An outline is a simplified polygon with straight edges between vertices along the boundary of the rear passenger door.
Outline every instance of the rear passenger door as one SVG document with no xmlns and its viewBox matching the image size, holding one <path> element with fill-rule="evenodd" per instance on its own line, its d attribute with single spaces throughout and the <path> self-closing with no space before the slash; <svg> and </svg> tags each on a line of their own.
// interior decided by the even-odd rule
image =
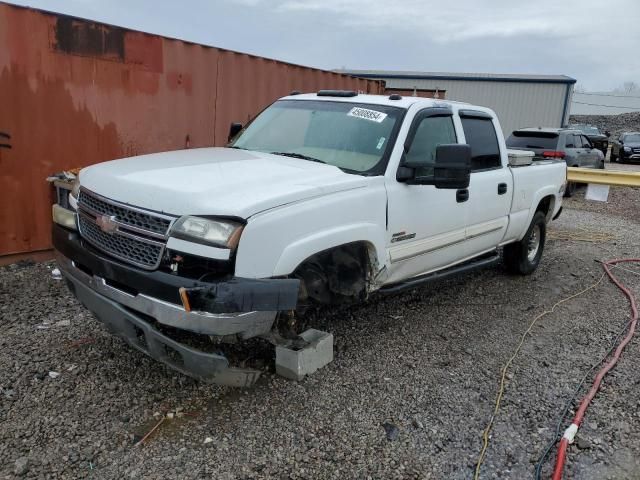
<svg viewBox="0 0 640 480">
<path fill-rule="evenodd" d="M 489 114 L 483 112 L 468 110 L 460 110 L 460 116 L 466 143 L 470 145 L 472 154 L 470 183 L 469 188 L 469 222 L 466 229 L 467 249 L 469 255 L 474 256 L 493 249 L 502 241 L 507 228 L 513 192 L 513 182 L 511 173 L 503 162 L 499 145 L 497 124 Z"/>
<path fill-rule="evenodd" d="M 584 147 L 582 136 L 578 134 L 574 134 L 577 158 L 576 163 L 580 167 L 588 166 L 589 162 L 587 150 Z"/>
<path fill-rule="evenodd" d="M 568 166 L 579 166 L 581 159 L 580 157 L 582 152 L 582 144 L 579 136 L 572 133 L 567 133 L 565 136 L 565 144 L 564 148 L 565 156 L 565 160 Z"/>
<path fill-rule="evenodd" d="M 586 167 L 595 168 L 599 168 L 600 164 L 599 150 L 595 149 L 588 138 L 584 135 L 580 135 L 583 148 L 583 158 L 581 164 Z"/>
</svg>

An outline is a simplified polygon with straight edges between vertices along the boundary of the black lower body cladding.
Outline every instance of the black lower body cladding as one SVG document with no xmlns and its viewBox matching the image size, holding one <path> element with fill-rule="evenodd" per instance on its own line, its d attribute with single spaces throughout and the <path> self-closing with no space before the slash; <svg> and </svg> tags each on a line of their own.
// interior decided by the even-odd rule
<svg viewBox="0 0 640 480">
<path fill-rule="evenodd" d="M 194 310 L 200 310 L 215 313 L 243 312 L 256 311 L 277 311 L 294 310 L 297 304 L 300 279 L 280 279 L 258 280 L 234 278 L 230 280 L 204 287 L 187 288 L 191 306 Z"/>
</svg>

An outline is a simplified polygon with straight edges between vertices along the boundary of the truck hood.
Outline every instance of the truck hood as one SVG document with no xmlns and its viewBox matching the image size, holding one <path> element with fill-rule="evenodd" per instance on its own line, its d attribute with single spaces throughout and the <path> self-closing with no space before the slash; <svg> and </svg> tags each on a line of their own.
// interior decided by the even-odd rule
<svg viewBox="0 0 640 480">
<path fill-rule="evenodd" d="M 111 161 L 88 167 L 80 172 L 80 182 L 82 187 L 105 197 L 127 204 L 173 215 L 220 215 L 247 218 L 259 212 L 287 204 L 332 193 L 366 186 L 366 177 L 348 174 L 336 167 L 310 161 L 257 152 L 226 148 L 201 148 L 146 155 Z"/>
</svg>

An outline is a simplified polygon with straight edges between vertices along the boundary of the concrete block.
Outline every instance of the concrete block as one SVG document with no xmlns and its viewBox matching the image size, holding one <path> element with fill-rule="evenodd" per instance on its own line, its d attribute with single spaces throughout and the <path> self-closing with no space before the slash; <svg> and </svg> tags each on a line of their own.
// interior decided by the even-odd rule
<svg viewBox="0 0 640 480">
<path fill-rule="evenodd" d="M 295 380 L 302 380 L 305 375 L 311 374 L 320 368 L 324 367 L 333 360 L 333 334 L 313 329 L 308 329 L 299 336 L 308 343 L 305 347 L 297 349 L 280 345 L 276 347 L 276 373 L 287 378 Z"/>
</svg>

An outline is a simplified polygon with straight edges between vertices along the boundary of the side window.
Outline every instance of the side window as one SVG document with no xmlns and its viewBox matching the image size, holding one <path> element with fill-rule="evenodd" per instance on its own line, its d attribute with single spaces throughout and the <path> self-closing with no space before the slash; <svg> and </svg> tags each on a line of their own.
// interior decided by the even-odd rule
<svg viewBox="0 0 640 480">
<path fill-rule="evenodd" d="M 577 148 L 576 144 L 575 135 L 571 134 L 566 134 L 565 147 L 566 148 Z"/>
<path fill-rule="evenodd" d="M 467 143 L 471 148 L 471 170 L 475 171 L 500 167 L 501 165 L 500 151 L 497 136 L 492 122 L 490 118 L 463 117 L 461 119 Z"/>
<path fill-rule="evenodd" d="M 583 148 L 583 140 L 581 135 L 577 134 L 575 134 L 575 147 L 578 148 Z"/>
<path fill-rule="evenodd" d="M 421 120 L 416 130 L 413 140 L 405 158 L 408 160 L 413 160 L 417 163 L 435 163 L 436 149 L 437 145 L 457 143 L 457 140 L 453 121 L 451 116 L 431 116 Z M 424 177 L 433 176 L 433 166 L 417 168 L 416 176 Z"/>
<path fill-rule="evenodd" d="M 582 143 L 583 148 L 591 148 L 592 146 L 589 140 L 586 136 L 582 135 L 581 137 Z"/>
</svg>

